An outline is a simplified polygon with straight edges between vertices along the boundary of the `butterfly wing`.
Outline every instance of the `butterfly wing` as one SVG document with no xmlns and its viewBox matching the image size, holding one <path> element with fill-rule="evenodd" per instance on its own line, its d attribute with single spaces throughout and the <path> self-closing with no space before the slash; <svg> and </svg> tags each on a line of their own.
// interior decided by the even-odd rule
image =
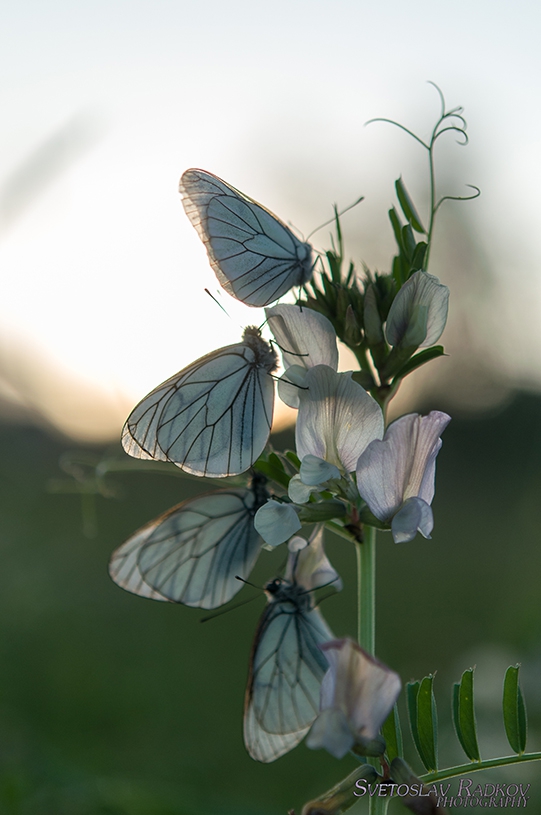
<svg viewBox="0 0 541 815">
<path fill-rule="evenodd" d="M 111 561 L 110 572 L 113 580 L 126 589 L 140 595 L 208 609 L 215 608 L 228 602 L 242 587 L 242 582 L 235 577 L 248 578 L 261 549 L 262 541 L 253 524 L 253 517 L 259 506 L 266 501 L 266 490 L 258 489 L 234 489 L 213 492 L 187 500 L 144 527 L 114 553 Z"/>
<path fill-rule="evenodd" d="M 318 713 L 321 680 L 328 667 L 327 660 L 318 645 L 334 637 L 317 608 L 311 608 L 308 593 L 298 594 L 298 586 L 282 588 L 278 599 L 272 599 L 265 610 L 255 637 L 245 704 L 244 731 L 245 744 L 251 757 L 262 762 L 271 762 L 297 745 L 308 731 Z"/>
<path fill-rule="evenodd" d="M 179 186 L 185 211 L 205 245 L 211 265 L 220 283 L 228 293 L 250 306 L 261 307 L 277 300 L 293 287 L 302 285 L 310 279 L 313 269 L 312 250 L 309 244 L 301 242 L 286 225 L 262 206 L 212 174 L 198 169 L 189 169 L 182 175 Z"/>
<path fill-rule="evenodd" d="M 137 458 L 171 461 L 185 471 L 199 476 L 220 477 L 239 474 L 247 470 L 264 450 L 270 431 L 274 400 L 274 384 L 269 372 L 275 368 L 275 355 L 264 340 L 251 336 L 248 341 L 225 347 L 203 357 L 160 385 L 141 401 L 131 413 L 123 429 L 122 444 L 127 453 Z"/>
<path fill-rule="evenodd" d="M 160 519 L 156 520 L 141 529 L 112 554 L 109 564 L 109 573 L 114 582 L 129 592 L 147 598 L 167 602 L 168 598 L 162 595 L 146 583 L 139 568 L 138 559 L 142 547 Z"/>
</svg>

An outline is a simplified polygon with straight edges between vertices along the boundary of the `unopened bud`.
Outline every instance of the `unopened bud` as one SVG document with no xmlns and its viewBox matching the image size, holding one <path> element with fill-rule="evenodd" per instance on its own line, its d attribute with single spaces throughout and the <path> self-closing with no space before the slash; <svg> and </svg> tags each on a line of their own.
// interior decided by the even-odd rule
<svg viewBox="0 0 541 815">
<path fill-rule="evenodd" d="M 360 344 L 362 340 L 362 334 L 353 307 L 350 303 L 345 311 L 344 330 L 344 341 L 349 346 L 355 346 Z"/>
<path fill-rule="evenodd" d="M 384 343 L 384 337 L 382 323 L 378 308 L 375 287 L 371 283 L 366 289 L 364 301 L 364 324 L 365 332 L 368 342 L 371 347 L 380 345 Z"/>
<path fill-rule="evenodd" d="M 398 292 L 389 311 L 385 331 L 388 343 L 395 347 L 405 348 L 428 347 L 435 344 L 442 334 L 446 324 L 448 309 L 449 289 L 435 277 L 422 270 L 414 273 Z"/>
</svg>

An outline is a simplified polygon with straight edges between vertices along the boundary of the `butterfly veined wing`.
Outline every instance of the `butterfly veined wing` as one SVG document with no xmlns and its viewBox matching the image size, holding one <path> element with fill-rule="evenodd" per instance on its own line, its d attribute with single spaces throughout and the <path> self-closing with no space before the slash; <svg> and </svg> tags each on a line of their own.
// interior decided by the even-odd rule
<svg viewBox="0 0 541 815">
<path fill-rule="evenodd" d="M 111 560 L 110 571 L 113 580 L 129 591 L 147 597 L 153 592 L 155 598 L 207 609 L 215 608 L 228 602 L 244 585 L 236 576 L 247 579 L 259 554 L 263 541 L 254 528 L 253 518 L 256 511 L 268 498 L 263 476 L 255 475 L 251 488 L 222 490 L 195 497 L 181 503 L 144 527 L 115 552 Z"/>
<path fill-rule="evenodd" d="M 138 560 L 141 549 L 155 525 L 155 520 L 141 529 L 112 554 L 109 564 L 109 573 L 114 582 L 129 592 L 146 598 L 163 601 L 170 599 L 162 595 L 146 583 L 139 568 Z"/>
<path fill-rule="evenodd" d="M 265 763 L 275 760 L 298 744 L 310 728 L 318 713 L 321 681 L 328 667 L 327 660 L 318 645 L 334 637 L 317 608 L 313 608 L 310 594 L 301 586 L 281 580 L 276 580 L 266 586 L 269 603 L 263 614 L 254 641 L 245 703 L 244 738 L 247 749 L 252 758 Z"/>
<path fill-rule="evenodd" d="M 287 226 L 268 210 L 214 175 L 199 169 L 189 169 L 182 175 L 179 186 L 185 211 L 204 244 L 212 267 L 221 285 L 228 293 L 249 306 L 262 307 L 277 300 L 294 286 L 302 286 L 310 279 L 314 265 L 311 245 L 299 240 Z"/>
<path fill-rule="evenodd" d="M 258 328 L 247 327 L 242 342 L 219 349 L 198 360 L 159 386 L 143 399 L 131 413 L 123 429 L 122 444 L 127 453 L 137 458 L 171 461 L 186 472 L 199 476 L 220 477 L 239 474 L 249 469 L 262 452 L 267 442 L 271 427 L 274 399 L 274 382 L 270 374 L 277 366 L 276 353 L 261 336 Z"/>
</svg>

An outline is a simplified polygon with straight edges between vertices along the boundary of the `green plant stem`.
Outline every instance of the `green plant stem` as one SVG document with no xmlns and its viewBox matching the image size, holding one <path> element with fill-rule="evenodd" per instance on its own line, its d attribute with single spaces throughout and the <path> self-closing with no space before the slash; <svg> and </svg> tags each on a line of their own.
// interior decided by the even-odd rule
<svg viewBox="0 0 541 815">
<path fill-rule="evenodd" d="M 391 798 L 384 796 L 380 797 L 375 795 L 374 797 L 370 798 L 369 805 L 369 815 L 386 815 L 387 811 Z"/>
<path fill-rule="evenodd" d="M 489 769 L 496 767 L 505 766 L 539 760 L 541 760 L 541 752 L 535 752 L 484 760 L 479 762 L 475 761 L 419 776 L 420 780 L 427 785 L 434 782 L 462 775 L 473 772 Z"/>
<path fill-rule="evenodd" d="M 375 582 L 376 560 L 376 531 L 375 527 L 365 526 L 364 531 L 364 542 L 356 544 L 357 554 L 358 613 L 358 636 L 359 644 L 370 654 L 375 654 Z"/>
</svg>

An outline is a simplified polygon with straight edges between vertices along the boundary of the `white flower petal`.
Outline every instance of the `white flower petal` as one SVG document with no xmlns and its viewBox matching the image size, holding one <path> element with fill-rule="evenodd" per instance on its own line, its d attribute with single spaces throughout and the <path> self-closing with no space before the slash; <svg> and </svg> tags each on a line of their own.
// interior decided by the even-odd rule
<svg viewBox="0 0 541 815">
<path fill-rule="evenodd" d="M 383 416 L 380 407 L 368 393 L 351 378 L 351 372 L 337 373 L 328 366 L 321 365 L 310 369 L 306 374 L 305 383 L 308 389 L 299 391 L 300 406 L 296 429 L 296 439 L 297 455 L 302 459 L 311 454 L 349 472 L 355 468 L 358 458 L 372 440 L 381 438 L 383 434 Z"/>
<path fill-rule="evenodd" d="M 398 419 L 389 426 L 382 441 L 377 440 L 371 443 L 359 460 L 357 466 L 357 486 L 361 495 L 375 516 L 384 521 L 389 521 L 407 499 L 418 496 L 429 505 L 433 499 L 434 493 L 435 460 L 441 445 L 440 435 L 450 421 L 450 417 L 442 412 L 434 411 L 424 418 L 418 414 L 409 414 Z"/>
<path fill-rule="evenodd" d="M 311 486 L 317 486 L 331 479 L 341 478 L 341 474 L 337 467 L 314 455 L 308 454 L 302 460 L 300 470 L 300 477 L 304 484 Z"/>
<path fill-rule="evenodd" d="M 426 416 L 420 417 L 418 433 L 415 448 L 415 460 L 412 468 L 408 485 L 404 497 L 406 499 L 414 495 L 418 496 L 429 504 L 433 501 L 435 486 L 435 464 L 437 455 L 442 446 L 441 435 L 451 420 L 449 415 L 440 411 L 432 411 Z"/>
<path fill-rule="evenodd" d="M 312 533 L 307 546 L 300 551 L 289 554 L 285 575 L 286 580 L 297 583 L 309 591 L 331 584 L 339 592 L 342 588 L 342 582 L 337 572 L 332 566 L 325 553 L 323 546 L 324 531 L 322 526 L 318 526 Z"/>
<path fill-rule="evenodd" d="M 400 344 L 406 347 L 426 347 L 434 345 L 442 334 L 446 324 L 448 311 L 449 291 L 448 287 L 440 283 L 438 278 L 423 271 L 419 271 L 414 273 L 398 292 L 391 306 L 387 319 L 385 333 L 390 345 L 395 346 Z"/>
<path fill-rule="evenodd" d="M 299 365 L 308 368 L 321 364 L 329 365 L 336 371 L 338 366 L 338 351 L 336 334 L 332 325 L 326 317 L 312 309 L 291 305 L 283 304 L 265 309 L 268 324 L 282 353 L 284 368 L 294 365 Z"/>
<path fill-rule="evenodd" d="M 254 526 L 266 543 L 272 546 L 276 546 L 286 541 L 302 527 L 294 507 L 289 504 L 283 504 L 270 499 L 256 513 L 254 519 Z"/>
<path fill-rule="evenodd" d="M 433 515 L 431 507 L 423 500 L 417 497 L 413 497 L 408 499 L 394 516 L 392 520 L 391 528 L 394 542 L 399 543 L 407 542 L 413 539 L 419 530 L 425 538 L 429 539 L 433 528 Z"/>
<path fill-rule="evenodd" d="M 356 738 L 343 711 L 333 708 L 329 708 L 322 711 L 314 722 L 306 740 L 306 745 L 311 749 L 325 749 L 337 759 L 343 758 L 355 744 Z"/>
<path fill-rule="evenodd" d="M 296 504 L 305 504 L 309 499 L 311 494 L 318 491 L 317 486 L 307 486 L 301 479 L 300 475 L 296 474 L 291 479 L 288 486 L 288 495 L 292 502 Z"/>
<path fill-rule="evenodd" d="M 278 381 L 278 393 L 281 400 L 290 407 L 297 409 L 299 406 L 299 399 L 300 391 L 307 386 L 305 385 L 306 371 L 307 369 L 299 365 L 291 365 Z"/>
<path fill-rule="evenodd" d="M 374 740 L 393 706 L 400 691 L 401 683 L 398 675 L 366 652 L 350 639 L 328 641 L 320 646 L 328 660 L 330 667 L 323 680 L 321 692 L 321 710 L 331 708 L 343 711 L 351 729 L 359 741 L 370 741 Z"/>
</svg>

